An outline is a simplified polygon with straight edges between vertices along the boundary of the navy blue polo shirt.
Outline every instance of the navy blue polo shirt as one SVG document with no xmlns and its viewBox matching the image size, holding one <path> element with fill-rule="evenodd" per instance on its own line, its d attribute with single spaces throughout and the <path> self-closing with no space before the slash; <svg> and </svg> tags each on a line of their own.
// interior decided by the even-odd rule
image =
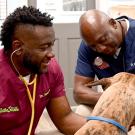
<svg viewBox="0 0 135 135">
<path fill-rule="evenodd" d="M 115 58 L 112 56 L 108 56 L 95 52 L 82 41 L 79 48 L 78 52 L 78 56 L 76 68 L 75 73 L 82 76 L 89 77 L 95 77 L 96 74 L 99 79 L 100 79 L 104 77 L 110 77 L 120 72 L 129 72 L 135 74 L 135 20 L 124 16 L 119 19 L 125 18 L 129 20 L 129 28 L 124 40 L 123 44 L 121 45 L 121 49 L 119 54 L 117 58 Z M 99 57 L 102 61 L 102 65 L 98 66 L 100 65 L 95 64 L 95 60 Z"/>
</svg>

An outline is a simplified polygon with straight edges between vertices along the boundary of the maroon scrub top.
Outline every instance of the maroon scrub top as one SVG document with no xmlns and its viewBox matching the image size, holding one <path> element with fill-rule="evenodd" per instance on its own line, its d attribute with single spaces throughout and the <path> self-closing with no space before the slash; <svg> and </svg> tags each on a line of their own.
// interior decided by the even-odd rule
<svg viewBox="0 0 135 135">
<path fill-rule="evenodd" d="M 30 123 L 31 115 L 31 107 L 29 99 L 27 95 L 26 88 L 25 86 L 11 67 L 9 63 L 7 58 L 2 49 L 0 52 L 0 135 L 27 135 Z M 35 113 L 34 124 L 32 130 L 32 135 L 34 134 L 35 130 L 36 127 L 40 117 L 44 109 L 52 98 L 60 97 L 61 96 L 65 96 L 64 81 L 62 71 L 55 58 L 52 58 L 50 62 L 47 73 L 38 75 L 37 80 L 36 98 L 35 103 Z M 29 88 L 32 94 L 33 88 L 33 86 L 29 86 Z M 47 95 L 45 94 L 48 93 Z"/>
</svg>

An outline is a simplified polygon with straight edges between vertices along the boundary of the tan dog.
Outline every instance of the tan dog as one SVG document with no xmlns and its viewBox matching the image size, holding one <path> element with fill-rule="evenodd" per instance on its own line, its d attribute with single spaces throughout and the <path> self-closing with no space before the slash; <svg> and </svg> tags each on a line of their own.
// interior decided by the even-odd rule
<svg viewBox="0 0 135 135">
<path fill-rule="evenodd" d="M 103 93 L 96 105 L 91 115 L 92 116 L 100 116 L 106 118 L 108 118 L 114 120 L 124 127 L 128 130 L 133 123 L 135 116 L 135 75 L 129 73 L 121 72 L 112 77 L 99 80 L 92 83 L 90 83 L 86 86 L 90 86 L 101 85 L 105 87 L 106 87 L 106 89 Z M 125 135 L 125 132 L 124 132 L 120 129 L 114 125 L 109 123 L 97 120 L 90 120 L 79 130 L 74 134 L 77 135 Z"/>
</svg>

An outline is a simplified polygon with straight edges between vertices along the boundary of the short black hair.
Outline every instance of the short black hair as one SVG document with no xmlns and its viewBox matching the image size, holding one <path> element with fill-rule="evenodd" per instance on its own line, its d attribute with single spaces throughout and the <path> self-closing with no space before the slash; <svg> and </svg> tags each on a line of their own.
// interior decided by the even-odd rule
<svg viewBox="0 0 135 135">
<path fill-rule="evenodd" d="M 7 17 L 1 27 L 1 38 L 2 44 L 0 44 L 4 46 L 4 51 L 7 51 L 11 49 L 12 39 L 15 29 L 18 24 L 24 24 L 39 25 L 48 26 L 46 27 L 51 26 L 54 24 L 52 23 L 53 17 L 47 13 L 41 13 L 41 11 L 40 11 L 34 7 L 30 6 L 26 7 L 28 6 L 24 6 L 22 7 L 16 8 L 15 11 L 8 16 Z"/>
</svg>

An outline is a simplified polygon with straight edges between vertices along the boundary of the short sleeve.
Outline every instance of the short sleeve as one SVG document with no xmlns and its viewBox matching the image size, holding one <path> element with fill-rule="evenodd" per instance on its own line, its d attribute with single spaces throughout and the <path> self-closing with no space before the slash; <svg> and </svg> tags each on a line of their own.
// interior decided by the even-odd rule
<svg viewBox="0 0 135 135">
<path fill-rule="evenodd" d="M 92 54 L 89 47 L 82 41 L 78 50 L 78 55 L 76 67 L 75 72 L 76 74 L 87 77 L 94 77 L 95 75 L 95 74 L 92 67 Z"/>
<path fill-rule="evenodd" d="M 58 63 L 55 58 L 53 58 L 50 63 L 49 68 L 49 79 L 50 83 L 51 95 L 52 98 L 56 97 L 65 96 L 65 92 L 64 79 L 62 71 Z"/>
</svg>

